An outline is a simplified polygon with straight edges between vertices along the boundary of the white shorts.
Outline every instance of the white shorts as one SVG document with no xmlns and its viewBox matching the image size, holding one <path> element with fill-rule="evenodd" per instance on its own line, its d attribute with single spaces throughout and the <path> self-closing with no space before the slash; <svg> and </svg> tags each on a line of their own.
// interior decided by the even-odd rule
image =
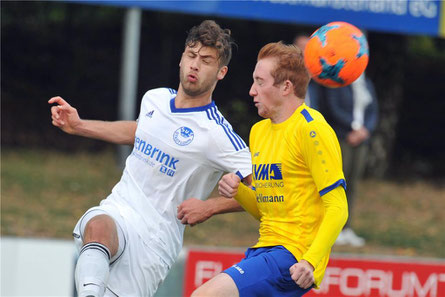
<svg viewBox="0 0 445 297">
<path fill-rule="evenodd" d="M 117 226 L 119 235 L 119 252 L 110 260 L 110 273 L 105 297 L 132 297 L 153 296 L 159 286 L 167 275 L 169 268 L 165 261 L 160 257 L 141 239 L 139 235 L 125 220 L 119 213 L 119 206 L 104 199 L 100 206 L 90 208 L 79 220 L 74 229 L 73 234 L 78 253 L 83 245 L 83 229 L 88 221 L 94 216 L 102 214 L 106 214 L 113 218 Z"/>
</svg>

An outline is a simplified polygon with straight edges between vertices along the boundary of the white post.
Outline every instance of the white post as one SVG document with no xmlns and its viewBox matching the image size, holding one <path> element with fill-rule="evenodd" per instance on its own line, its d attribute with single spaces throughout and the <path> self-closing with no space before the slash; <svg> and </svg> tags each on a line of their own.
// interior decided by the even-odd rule
<svg viewBox="0 0 445 297">
<path fill-rule="evenodd" d="M 122 59 L 121 63 L 122 67 L 118 110 L 118 120 L 136 120 L 136 104 L 138 73 L 140 32 L 141 22 L 141 9 L 133 7 L 126 10 L 124 22 L 123 43 Z M 119 164 L 123 167 L 127 156 L 128 156 L 131 151 L 131 147 L 121 145 L 118 148 L 118 152 Z"/>
</svg>

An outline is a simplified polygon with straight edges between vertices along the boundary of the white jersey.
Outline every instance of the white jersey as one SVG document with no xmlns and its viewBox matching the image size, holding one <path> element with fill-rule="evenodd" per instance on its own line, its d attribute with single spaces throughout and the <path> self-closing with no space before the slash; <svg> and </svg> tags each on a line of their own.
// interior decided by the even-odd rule
<svg viewBox="0 0 445 297">
<path fill-rule="evenodd" d="M 218 110 L 214 102 L 202 107 L 179 109 L 175 107 L 176 90 L 160 88 L 148 91 L 143 97 L 137 127 L 133 151 L 127 159 L 126 164 L 121 180 L 113 189 L 113 194 L 109 198 L 122 205 L 121 214 L 136 230 L 145 242 L 170 266 L 176 259 L 182 246 L 184 226 L 177 218 L 177 207 L 185 200 L 192 197 L 203 199 L 207 198 L 224 172 L 234 172 L 242 178 L 251 174 L 251 162 L 250 153 L 245 143 L 234 131 Z"/>
</svg>

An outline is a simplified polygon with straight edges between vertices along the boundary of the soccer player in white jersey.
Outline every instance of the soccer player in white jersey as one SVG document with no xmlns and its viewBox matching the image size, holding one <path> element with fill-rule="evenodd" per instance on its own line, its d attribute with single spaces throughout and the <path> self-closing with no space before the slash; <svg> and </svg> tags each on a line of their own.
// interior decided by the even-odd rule
<svg viewBox="0 0 445 297">
<path fill-rule="evenodd" d="M 80 297 L 91 296 L 152 296 L 168 272 L 182 247 L 184 224 L 194 224 L 205 221 L 210 215 L 242 209 L 237 202 L 220 197 L 201 202 L 197 199 L 185 200 L 190 197 L 207 198 L 223 172 L 233 172 L 250 184 L 251 166 L 250 154 L 246 145 L 220 113 L 212 99 L 212 93 L 218 81 L 226 75 L 231 55 L 232 40 L 228 29 L 222 29 L 213 21 L 205 21 L 189 31 L 180 63 L 180 83 L 177 91 L 167 88 L 149 90 L 143 97 L 138 121 L 122 121 L 108 122 L 81 119 L 76 110 L 60 97 L 50 98 L 52 118 L 53 125 L 68 133 L 108 141 L 113 143 L 133 145 L 133 151 L 127 159 L 122 178 L 114 187 L 111 194 L 96 207 L 89 209 L 80 219 L 75 227 L 73 234 L 80 253 L 75 270 L 76 287 Z"/>
</svg>

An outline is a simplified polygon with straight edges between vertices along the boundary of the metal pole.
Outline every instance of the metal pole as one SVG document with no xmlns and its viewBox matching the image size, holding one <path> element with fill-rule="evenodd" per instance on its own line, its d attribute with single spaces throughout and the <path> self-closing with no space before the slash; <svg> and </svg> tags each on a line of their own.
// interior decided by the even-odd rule
<svg viewBox="0 0 445 297">
<path fill-rule="evenodd" d="M 136 120 L 136 103 L 138 74 L 139 50 L 141 19 L 141 9 L 132 7 L 126 10 L 123 32 L 123 47 L 121 65 L 122 65 L 118 111 L 118 116 L 119 120 Z M 118 161 L 122 168 L 125 164 L 125 160 L 131 151 L 131 147 L 122 145 L 118 147 Z"/>
</svg>

